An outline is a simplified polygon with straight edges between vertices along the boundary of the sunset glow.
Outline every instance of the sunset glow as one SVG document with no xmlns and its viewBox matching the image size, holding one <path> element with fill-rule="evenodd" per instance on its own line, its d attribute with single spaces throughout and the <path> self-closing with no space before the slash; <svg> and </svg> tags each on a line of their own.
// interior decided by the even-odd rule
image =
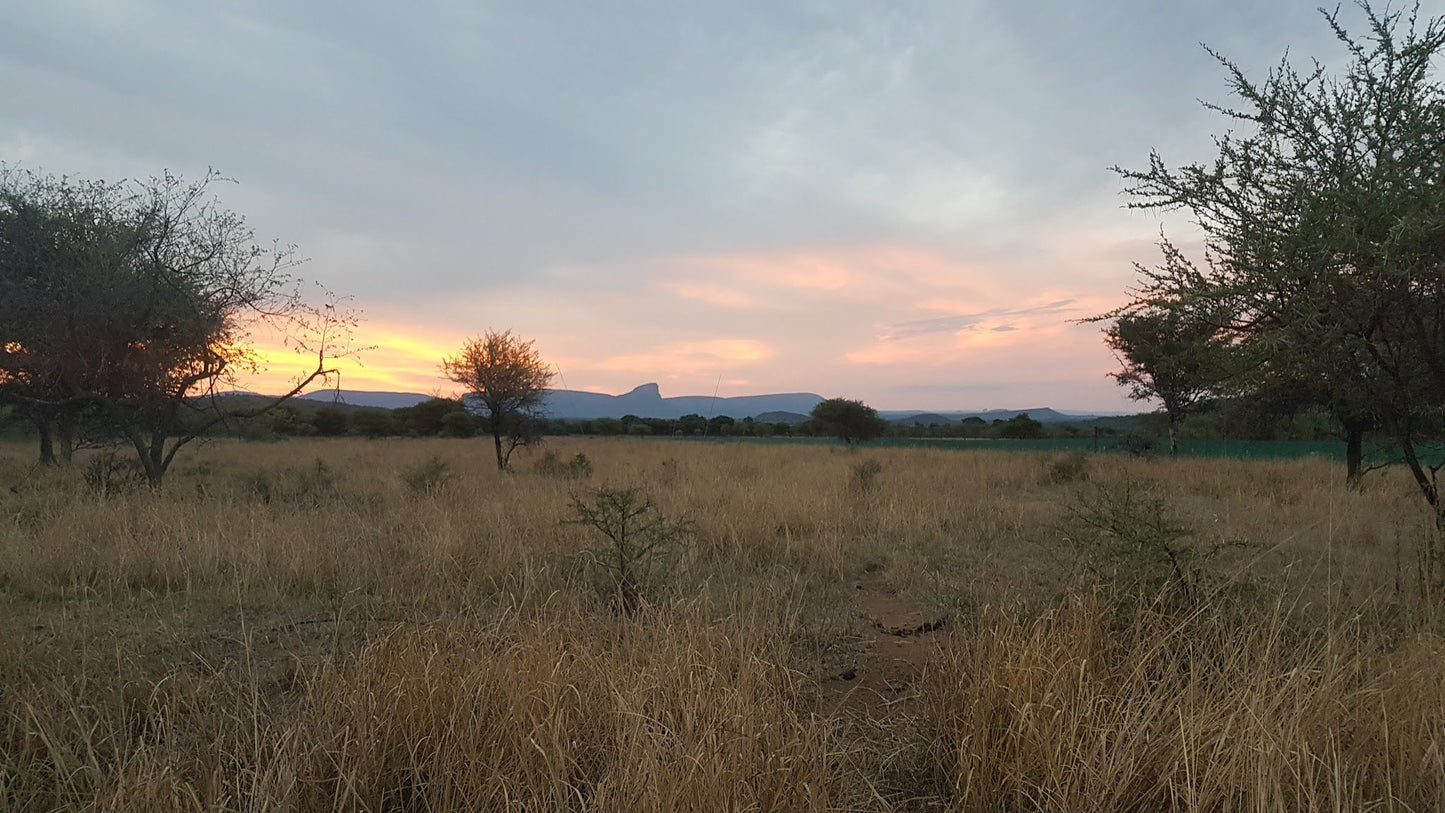
<svg viewBox="0 0 1445 813">
<path fill-rule="evenodd" d="M 1112 165 L 1139 166 L 1155 147 L 1181 159 L 1208 149 L 1208 115 L 1195 100 L 1219 101 L 1220 67 L 1197 43 L 1218 43 L 1246 69 L 1268 68 L 1285 49 L 1328 43 L 1311 2 L 1177 8 L 1166 19 L 1139 2 L 1089 11 L 1064 3 L 823 6 L 798 14 L 767 4 L 663 15 L 581 6 L 564 13 L 524 4 L 475 14 L 469 5 L 441 0 L 425 14 L 364 8 L 340 17 L 308 4 L 234 11 L 142 1 L 126 8 L 96 5 L 58 25 L 47 4 L 19 4 L 0 33 L 10 92 L 0 124 L 0 158 L 44 171 L 106 179 L 174 171 L 193 178 L 213 166 L 240 182 L 220 190 L 223 205 L 245 215 L 261 244 L 293 242 L 308 261 L 297 271 L 365 311 L 354 343 L 371 348 L 336 363 L 344 389 L 451 393 L 437 365 L 467 337 L 507 328 L 530 340 L 557 371 L 557 386 L 616 393 L 656 381 L 667 395 L 804 391 L 859 398 L 883 408 L 958 409 L 1040 405 L 1109 411 L 1136 407 L 1106 374 L 1116 366 L 1094 327 L 1077 321 L 1119 305 L 1137 262 L 1154 263 L 1160 227 L 1192 251 L 1198 238 L 1185 219 L 1124 211 Z M 312 367 L 276 339 L 258 343 L 265 371 L 236 382 L 247 390 L 280 391 Z M 175 18 L 189 31 L 228 31 L 228 38 L 174 37 L 160 21 Z M 216 108 L 214 88 L 235 88 L 238 103 Z M 173 79 L 161 92 L 156 70 Z"/>
</svg>

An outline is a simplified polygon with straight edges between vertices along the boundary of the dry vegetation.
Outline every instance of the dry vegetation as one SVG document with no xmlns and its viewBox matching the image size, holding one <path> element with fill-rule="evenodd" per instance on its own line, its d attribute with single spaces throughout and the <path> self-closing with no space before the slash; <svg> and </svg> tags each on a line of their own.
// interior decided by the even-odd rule
<svg viewBox="0 0 1445 813">
<path fill-rule="evenodd" d="M 1433 523 L 1404 478 L 1376 475 L 1361 495 L 1344 492 L 1337 467 L 1319 462 L 1148 461 L 1115 456 L 1056 460 L 1043 455 L 616 440 L 550 442 L 561 464 L 585 452 L 596 473 L 524 457 L 513 475 L 497 474 L 488 441 L 213 443 L 182 460 L 161 494 L 127 486 L 99 468 L 31 476 L 28 446 L 0 450 L 0 810 L 1429 810 L 1445 808 L 1445 645 L 1425 556 Z M 664 517 L 692 520 L 692 536 L 671 542 L 637 613 L 622 613 L 589 552 L 603 541 L 586 527 L 568 523 L 571 500 L 601 486 L 646 488 Z M 1187 602 L 1143 555 L 1078 561 L 1079 511 L 1121 481 L 1153 493 L 1198 553 L 1199 593 Z"/>
</svg>

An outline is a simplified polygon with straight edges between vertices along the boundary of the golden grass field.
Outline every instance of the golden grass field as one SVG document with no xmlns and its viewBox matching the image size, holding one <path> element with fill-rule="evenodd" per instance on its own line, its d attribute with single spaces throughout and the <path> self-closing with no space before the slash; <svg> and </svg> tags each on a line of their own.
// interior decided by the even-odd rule
<svg viewBox="0 0 1445 813">
<path fill-rule="evenodd" d="M 517 458 L 513 475 L 495 472 L 488 440 L 294 440 L 278 443 L 214 442 L 183 453 L 162 491 L 97 495 L 76 470 L 33 472 L 30 446 L 0 446 L 0 810 L 446 811 L 493 810 L 1425 811 L 1445 809 L 1445 629 L 1425 552 L 1434 532 L 1430 513 L 1403 475 L 1372 474 L 1362 494 L 1346 492 L 1334 464 L 1089 457 L 1065 477 L 1053 456 L 1019 453 L 572 439 L 547 442 L 562 461 L 585 452 L 596 472 L 584 481 L 535 473 L 538 452 Z M 1208 565 L 1208 590 L 1191 606 L 1085 574 L 1068 544 L 1070 510 L 1102 484 L 1129 480 L 1160 492 L 1197 544 L 1234 543 Z M 666 516 L 690 519 L 695 530 L 648 590 L 642 611 L 619 614 L 586 555 L 601 537 L 567 520 L 570 496 L 603 486 L 646 488 Z M 404 476 L 436 456 L 457 476 L 431 492 L 409 488 Z M 882 464 L 871 489 L 861 489 L 854 471 L 867 458 Z"/>
</svg>

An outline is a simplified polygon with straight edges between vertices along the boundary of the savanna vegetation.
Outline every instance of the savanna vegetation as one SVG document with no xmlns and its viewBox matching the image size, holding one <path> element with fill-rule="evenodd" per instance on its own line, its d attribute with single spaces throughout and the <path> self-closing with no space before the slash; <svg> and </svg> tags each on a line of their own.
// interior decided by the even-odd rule
<svg viewBox="0 0 1445 813">
<path fill-rule="evenodd" d="M 864 403 L 833 398 L 802 423 L 714 417 L 548 422 L 539 410 L 552 370 L 526 339 L 491 330 L 440 363 L 467 395 L 393 411 L 298 402 L 303 387 L 333 378 L 329 360 L 349 351 L 350 314 L 302 301 L 289 247 L 258 248 L 244 222 L 210 197 L 218 176 L 112 185 L 0 172 L 0 772 L 0 809 L 257 811 L 634 810 L 1272 811 L 1445 809 L 1445 513 L 1430 450 L 1445 420 L 1445 292 L 1441 289 L 1444 96 L 1431 67 L 1445 43 L 1445 21 L 1365 7 L 1362 37 L 1326 14 L 1354 61 L 1340 78 L 1283 65 L 1258 82 L 1221 57 L 1241 108 L 1220 110 L 1243 130 L 1218 138 L 1215 162 L 1121 171 L 1138 207 L 1188 209 L 1206 235 L 1201 261 L 1167 242 L 1124 306 L 1099 317 L 1132 395 L 1164 403 L 1156 422 L 1172 449 L 1200 425 L 1340 434 L 1348 449 L 1345 479 L 1328 461 L 1255 462 L 1106 455 L 858 447 L 886 433 L 1031 440 L 1059 430 L 1032 418 L 888 427 Z M 264 324 L 289 335 L 307 361 L 292 390 L 276 398 L 224 391 L 257 361 L 249 336 Z M 837 436 L 840 445 L 695 444 L 561 435 Z M 1389 439 L 1401 462 L 1365 477 L 1368 433 Z"/>
<path fill-rule="evenodd" d="M 490 437 L 467 440 L 300 439 L 281 444 L 213 441 L 194 449 L 156 491 L 129 457 L 82 451 L 75 471 L 34 468 L 31 446 L 4 446 L 0 500 L 0 808 L 19 810 L 750 810 L 1426 810 L 1445 806 L 1445 651 L 1433 522 L 1403 471 L 1373 476 L 1358 493 L 1340 488 L 1334 467 L 1316 460 L 1272 463 L 832 447 L 683 444 L 618 439 L 554 440 L 497 471 Z"/>
</svg>

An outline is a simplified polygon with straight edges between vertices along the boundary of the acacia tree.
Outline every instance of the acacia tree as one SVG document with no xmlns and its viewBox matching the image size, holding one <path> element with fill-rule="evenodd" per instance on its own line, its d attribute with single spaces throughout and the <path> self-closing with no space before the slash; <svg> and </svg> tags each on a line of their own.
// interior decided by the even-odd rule
<svg viewBox="0 0 1445 813">
<path fill-rule="evenodd" d="M 1330 404 L 1362 422 L 1377 420 L 1398 446 L 1424 498 L 1445 523 L 1445 509 L 1435 478 L 1440 466 L 1422 461 L 1417 445 L 1445 410 L 1445 96 L 1433 65 L 1445 44 L 1445 19 L 1419 20 L 1417 5 L 1404 11 L 1380 12 L 1361 1 L 1367 32 L 1353 36 L 1335 11 L 1323 14 L 1351 58 L 1342 75 L 1331 75 L 1318 63 L 1301 73 L 1285 59 L 1261 81 L 1251 80 L 1237 65 L 1217 54 L 1239 108 L 1210 105 L 1241 129 L 1215 138 L 1218 154 L 1212 161 L 1172 167 L 1154 152 L 1146 170 L 1118 170 L 1127 181 L 1133 208 L 1187 209 L 1204 234 L 1210 262 L 1203 270 L 1167 269 L 1144 280 L 1130 308 L 1217 314 L 1222 338 L 1268 375 L 1320 383 Z"/>
<path fill-rule="evenodd" d="M 541 410 L 554 372 L 533 348 L 533 342 L 524 340 L 508 331 L 489 331 L 479 338 L 468 339 L 456 355 L 443 358 L 441 370 L 451 380 L 467 388 L 462 400 L 481 408 L 486 430 L 493 439 L 498 469 L 506 472 L 512 453 L 520 446 L 529 445 L 539 440 Z"/>
<path fill-rule="evenodd" d="M 874 409 L 860 401 L 840 398 L 826 399 L 816 405 L 811 412 L 811 421 L 816 431 L 837 437 L 849 445 L 877 438 L 882 435 L 887 426 Z"/>
<path fill-rule="evenodd" d="M 180 449 L 220 424 L 269 411 L 335 371 L 329 366 L 336 356 L 350 352 L 349 336 L 356 319 L 331 303 L 314 308 L 301 299 L 299 282 L 290 273 L 297 263 L 293 247 L 257 245 L 243 218 L 216 202 L 211 187 L 222 179 L 214 171 L 192 183 L 173 175 L 123 183 L 80 182 L 6 170 L 0 177 L 0 382 L 8 395 L 43 413 L 65 416 L 87 411 L 134 447 L 149 484 L 158 487 Z M 261 325 L 286 337 L 288 345 L 314 362 L 288 392 L 250 409 L 235 409 L 220 393 L 242 372 L 260 369 L 250 333 Z"/>
<path fill-rule="evenodd" d="M 1203 399 L 1218 393 L 1225 377 L 1223 366 L 1231 348 L 1220 337 L 1218 314 L 1201 315 L 1173 301 L 1167 304 L 1153 301 L 1122 309 L 1092 321 L 1110 321 L 1104 330 L 1105 341 L 1121 364 L 1121 369 L 1110 374 L 1122 386 L 1128 387 L 1132 400 L 1160 400 L 1166 413 L 1170 454 L 1177 455 L 1177 429 L 1189 412 Z M 1198 273 L 1175 247 L 1166 240 L 1160 243 L 1165 259 L 1165 271 L 1159 272 L 1139 268 L 1147 278 L 1162 273 L 1199 277 Z"/>
</svg>

